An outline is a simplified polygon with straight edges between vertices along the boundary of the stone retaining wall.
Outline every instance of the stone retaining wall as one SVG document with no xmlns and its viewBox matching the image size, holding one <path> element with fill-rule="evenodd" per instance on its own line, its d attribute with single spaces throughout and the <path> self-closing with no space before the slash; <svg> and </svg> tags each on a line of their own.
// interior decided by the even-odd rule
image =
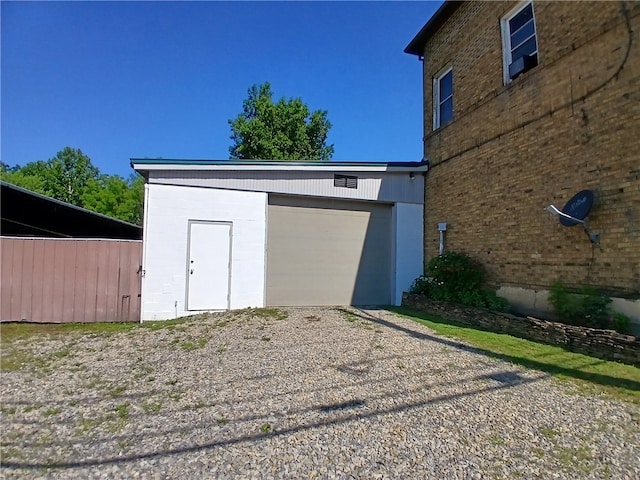
<svg viewBox="0 0 640 480">
<path fill-rule="evenodd" d="M 543 343 L 560 346 L 570 351 L 584 354 L 603 359 L 618 361 L 640 367 L 640 337 L 621 334 L 611 330 L 604 330 L 575 326 L 529 317 L 519 317 L 508 314 L 495 312 L 483 309 L 435 301 L 421 295 L 403 293 L 402 305 L 436 315 L 465 324 L 482 327 L 487 330 L 510 335 Z"/>
</svg>

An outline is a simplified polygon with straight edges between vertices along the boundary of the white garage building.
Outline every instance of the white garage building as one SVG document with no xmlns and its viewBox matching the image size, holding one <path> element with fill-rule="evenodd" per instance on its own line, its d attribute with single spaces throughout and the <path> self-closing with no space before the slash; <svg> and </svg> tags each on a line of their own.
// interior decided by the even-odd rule
<svg viewBox="0 0 640 480">
<path fill-rule="evenodd" d="M 402 293 L 423 270 L 423 208 L 425 163 L 268 162 L 200 161 L 153 159 L 131 159 L 132 166 L 146 178 L 145 200 L 141 321 L 167 319 L 205 311 L 271 306 L 352 305 L 399 305 Z"/>
</svg>

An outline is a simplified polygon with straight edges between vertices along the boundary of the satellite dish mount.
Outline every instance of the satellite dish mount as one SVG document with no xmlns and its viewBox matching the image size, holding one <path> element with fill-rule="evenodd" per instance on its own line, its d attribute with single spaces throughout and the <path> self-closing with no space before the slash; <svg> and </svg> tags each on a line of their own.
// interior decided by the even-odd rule
<svg viewBox="0 0 640 480">
<path fill-rule="evenodd" d="M 549 205 L 544 209 L 558 216 L 560 223 L 564 226 L 571 227 L 579 224 L 583 226 L 584 230 L 592 244 L 599 244 L 599 233 L 593 232 L 588 228 L 588 216 L 594 203 L 594 193 L 590 190 L 582 190 L 576 194 L 567 202 L 561 211 L 553 205 Z"/>
</svg>

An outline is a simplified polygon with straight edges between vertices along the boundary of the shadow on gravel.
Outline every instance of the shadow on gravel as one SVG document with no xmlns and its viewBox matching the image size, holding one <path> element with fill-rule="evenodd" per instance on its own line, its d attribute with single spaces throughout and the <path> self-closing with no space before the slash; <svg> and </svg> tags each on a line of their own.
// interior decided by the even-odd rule
<svg viewBox="0 0 640 480">
<path fill-rule="evenodd" d="M 398 325 L 361 310 L 356 311 L 343 309 L 343 311 L 359 316 L 363 319 L 403 332 L 413 337 L 437 342 L 465 351 L 472 351 L 489 357 L 507 361 L 529 368 L 553 374 L 560 374 L 564 376 L 608 386 L 622 387 L 631 390 L 640 391 L 640 382 L 629 379 L 621 378 L 593 372 L 586 372 L 573 368 L 566 368 L 553 363 L 549 363 L 528 358 L 497 353 L 486 349 L 468 346 L 454 340 L 431 335 Z M 488 331 L 478 327 L 447 320 L 443 320 L 431 315 L 425 314 L 419 311 L 405 308 L 401 309 L 393 309 L 388 310 L 437 323 L 475 330 Z M 582 367 L 599 365 L 605 361 L 593 358 L 593 362 L 585 363 Z M 548 355 L 541 355 L 537 358 L 540 358 Z"/>
<path fill-rule="evenodd" d="M 250 442 L 256 442 L 272 437 L 285 436 L 326 426 L 343 424 L 356 420 L 361 420 L 401 412 L 405 412 L 431 405 L 435 405 L 466 397 L 470 397 L 504 390 L 520 385 L 528 384 L 543 380 L 545 376 L 525 378 L 513 372 L 506 371 L 479 375 L 466 378 L 460 377 L 453 381 L 440 382 L 439 385 L 458 384 L 466 384 L 471 387 L 466 391 L 449 394 L 444 394 L 425 399 L 403 401 L 407 394 L 417 391 L 405 391 L 400 394 L 396 391 L 373 395 L 369 398 L 360 398 L 349 401 L 327 404 L 301 406 L 295 413 L 302 413 L 313 410 L 321 412 L 327 416 L 312 423 L 303 422 L 288 428 L 276 429 L 271 431 L 233 437 L 176 448 L 111 457 L 70 461 L 46 461 L 40 462 L 22 461 L 0 461 L 2 468 L 29 470 L 49 469 L 55 474 L 55 470 L 111 465 L 120 465 L 141 460 L 151 460 L 169 456 L 211 450 L 221 447 Z M 164 430 L 143 435 L 129 436 L 128 439 L 138 445 L 144 446 L 146 437 L 157 435 L 168 436 L 175 430 Z M 387 407 L 370 407 L 377 400 L 392 397 L 398 401 Z M 454 346 L 468 348 L 439 338 L 414 332 L 424 338 Z M 258 415 L 229 419 L 229 421 L 243 421 L 265 417 Z M 491 384 L 478 387 L 476 382 L 492 380 Z M 206 424 L 199 422 L 193 428 L 207 428 Z M 373 384 L 370 391 L 375 392 L 380 390 Z M 111 436 L 104 440 L 113 441 L 119 438 Z M 174 431 L 184 431 L 184 426 Z M 378 323 L 386 325 L 384 320 Z"/>
<path fill-rule="evenodd" d="M 428 405 L 451 401 L 460 398 L 506 389 L 514 386 L 513 382 L 500 384 L 452 395 L 444 395 L 432 398 L 427 401 L 407 402 L 393 407 L 374 410 L 367 412 L 362 409 L 365 405 L 364 401 L 360 400 L 353 404 L 333 405 L 325 406 L 323 411 L 339 413 L 355 409 L 358 413 L 345 414 L 323 420 L 310 424 L 303 424 L 293 427 L 264 433 L 242 436 L 185 447 L 125 456 L 97 459 L 92 459 L 64 462 L 54 462 L 50 461 L 41 463 L 31 462 L 2 461 L 0 465 L 4 468 L 24 469 L 28 470 L 78 468 L 108 465 L 117 465 L 140 460 L 149 460 L 162 457 L 212 449 L 217 447 L 234 445 L 240 443 L 258 441 L 269 436 L 283 436 L 324 426 L 340 424 L 356 420 L 374 417 L 381 415 L 400 412 L 422 407 Z M 529 379 L 520 379 L 517 384 L 535 383 L 545 377 L 540 377 Z M 140 437 L 138 444 L 143 445 L 145 440 Z"/>
</svg>

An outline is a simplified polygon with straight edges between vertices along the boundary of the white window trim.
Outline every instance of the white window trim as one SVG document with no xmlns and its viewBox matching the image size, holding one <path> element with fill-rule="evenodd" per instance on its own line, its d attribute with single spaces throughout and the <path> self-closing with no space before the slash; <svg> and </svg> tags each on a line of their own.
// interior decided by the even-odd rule
<svg viewBox="0 0 640 480">
<path fill-rule="evenodd" d="M 440 80 L 450 72 L 452 72 L 452 66 L 450 65 L 439 71 L 433 78 L 433 129 L 434 131 L 441 127 L 440 120 Z M 452 79 L 452 98 L 453 96 L 453 77 Z"/>
<path fill-rule="evenodd" d="M 533 0 L 526 0 L 519 3 L 504 16 L 501 19 L 502 46 L 503 56 L 503 74 L 504 86 L 512 82 L 509 76 L 509 66 L 513 60 L 511 56 L 511 33 L 509 29 L 509 21 L 530 4 L 532 8 L 534 28 L 534 34 L 536 38 L 536 44 L 538 44 L 538 37 L 536 25 L 536 18 L 534 4 Z M 538 48 L 536 52 L 539 58 Z"/>
</svg>

